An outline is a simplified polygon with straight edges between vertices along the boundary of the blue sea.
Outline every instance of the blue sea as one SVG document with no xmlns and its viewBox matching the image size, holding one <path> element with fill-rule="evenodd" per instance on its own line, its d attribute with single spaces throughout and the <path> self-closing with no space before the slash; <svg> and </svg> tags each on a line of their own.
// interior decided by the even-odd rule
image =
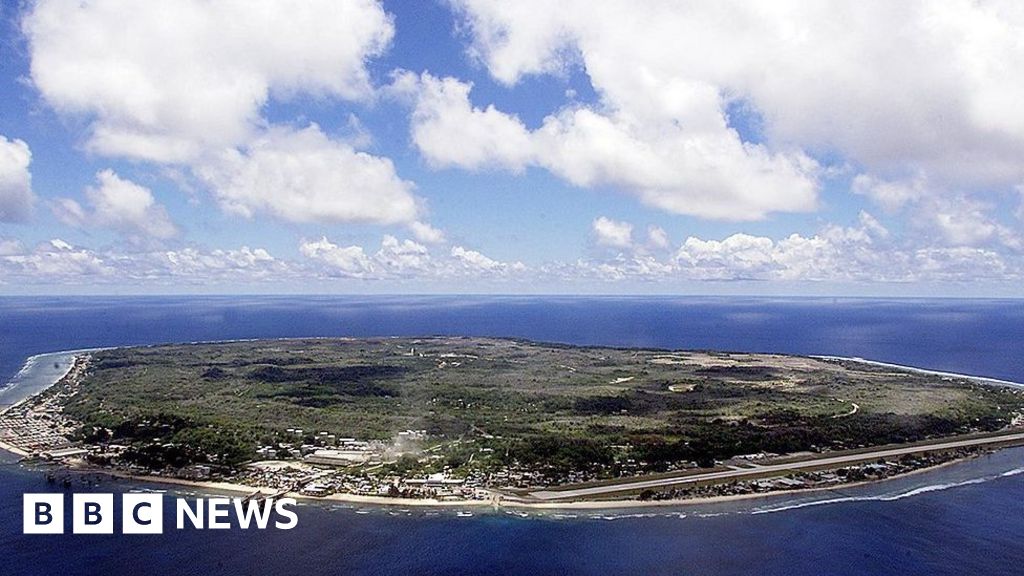
<svg viewBox="0 0 1024 576">
<path fill-rule="evenodd" d="M 168 530 L 161 536 L 22 536 L 22 493 L 53 491 L 41 472 L 21 466 L 13 456 L 0 454 L 0 575 L 65 575 L 262 574 L 311 576 L 357 574 L 632 574 L 713 575 L 1024 574 L 1024 449 L 1011 449 L 945 468 L 869 486 L 727 503 L 652 509 L 531 513 L 525 517 L 506 511 L 478 512 L 468 519 L 443 510 L 381 509 L 311 504 L 299 507 L 299 526 L 291 532 Z M 565 343 L 841 355 L 1024 382 L 1024 300 L 916 300 L 657 297 L 486 297 L 482 296 L 280 297 L 232 297 L 178 297 L 0 298 L 0 383 L 15 379 L 30 356 L 53 351 L 136 344 L 298 336 L 470 335 L 509 336 Z M 87 477 L 72 489 L 122 492 L 155 488 Z"/>
</svg>

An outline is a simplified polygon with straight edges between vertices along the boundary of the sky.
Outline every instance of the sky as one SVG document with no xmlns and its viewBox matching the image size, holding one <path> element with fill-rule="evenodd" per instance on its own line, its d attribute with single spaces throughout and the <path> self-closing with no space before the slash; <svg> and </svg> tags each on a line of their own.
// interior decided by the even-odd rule
<svg viewBox="0 0 1024 576">
<path fill-rule="evenodd" d="M 1013 0 L 871 1 L 544 1 L 204 0 L 4 0 L 0 7 L 0 294 L 301 293 L 707 294 L 1020 297 L 1024 266 L 1024 5 Z"/>
</svg>

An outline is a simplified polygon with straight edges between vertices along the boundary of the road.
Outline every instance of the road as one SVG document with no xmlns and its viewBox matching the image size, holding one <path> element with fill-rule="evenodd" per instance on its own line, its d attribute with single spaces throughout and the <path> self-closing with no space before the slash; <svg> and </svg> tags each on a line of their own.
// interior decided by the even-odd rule
<svg viewBox="0 0 1024 576">
<path fill-rule="evenodd" d="M 529 493 L 530 497 L 543 501 L 564 500 L 571 500 L 619 492 L 669 487 L 711 481 L 730 481 L 771 474 L 777 472 L 791 472 L 824 467 L 839 467 L 848 464 L 929 451 L 944 450 L 987 445 L 1008 442 L 1024 442 L 1024 432 L 1015 432 L 997 436 L 947 441 L 866 452 L 811 459 L 801 461 L 778 464 L 765 464 L 752 469 L 729 470 L 684 476 L 644 480 L 566 490 L 541 490 Z"/>
</svg>

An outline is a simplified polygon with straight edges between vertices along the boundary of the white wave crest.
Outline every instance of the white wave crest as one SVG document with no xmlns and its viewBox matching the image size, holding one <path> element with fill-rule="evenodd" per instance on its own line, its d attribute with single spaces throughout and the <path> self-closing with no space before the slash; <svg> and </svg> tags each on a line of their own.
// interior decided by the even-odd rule
<svg viewBox="0 0 1024 576">
<path fill-rule="evenodd" d="M 751 511 L 750 514 L 760 514 L 773 513 L 816 506 L 846 503 L 875 501 L 880 502 L 892 502 L 928 493 L 947 490 L 960 487 L 985 483 L 998 478 L 1014 476 L 1024 473 L 1024 467 L 1017 468 L 994 475 L 962 481 L 923 486 L 895 494 L 868 496 L 855 496 L 835 498 L 790 504 L 771 508 L 764 508 Z"/>
</svg>

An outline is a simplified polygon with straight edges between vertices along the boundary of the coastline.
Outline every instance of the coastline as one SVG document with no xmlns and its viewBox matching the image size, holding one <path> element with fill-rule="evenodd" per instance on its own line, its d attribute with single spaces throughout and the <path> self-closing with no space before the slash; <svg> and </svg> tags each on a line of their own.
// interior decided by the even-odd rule
<svg viewBox="0 0 1024 576">
<path fill-rule="evenodd" d="M 30 456 L 30 454 L 23 450 L 5 442 L 0 441 L 0 450 L 2 450 L 16 455 L 23 458 Z M 4 413 L 0 410 L 0 414 Z"/>
<path fill-rule="evenodd" d="M 767 492 L 691 498 L 641 501 L 637 500 L 587 500 L 564 502 L 530 502 L 503 498 L 486 500 L 461 500 L 409 499 L 380 496 L 368 496 L 349 494 L 337 494 L 321 497 L 292 492 L 281 493 L 272 488 L 250 486 L 231 482 L 203 481 L 148 475 L 138 475 L 82 464 L 69 467 L 80 472 L 97 473 L 132 482 L 194 488 L 214 492 L 227 492 L 251 495 L 288 497 L 307 502 L 327 504 L 333 503 L 360 504 L 391 508 L 431 508 L 450 509 L 479 508 L 539 510 L 548 511 L 595 510 L 616 510 L 642 508 L 686 507 L 794 495 L 823 493 L 835 490 L 883 485 L 890 481 L 907 478 L 964 463 L 979 456 L 974 454 L 876 480 L 868 480 L 802 489 L 786 489 Z"/>
<path fill-rule="evenodd" d="M 1020 388 L 1024 388 L 1024 383 L 1020 383 L 1011 381 L 976 375 L 942 371 L 911 366 L 865 359 L 860 357 L 850 357 L 827 355 L 810 355 L 807 357 L 830 361 L 848 361 L 872 366 L 896 369 L 919 374 L 929 375 L 952 378 L 964 379 L 986 385 L 1004 386 Z"/>
<path fill-rule="evenodd" d="M 69 360 L 59 374 L 52 375 L 52 380 L 38 389 L 29 392 L 11 402 L 0 403 L 0 415 L 42 393 L 62 380 L 71 370 L 80 356 L 94 352 L 111 349 L 110 347 L 99 347 L 97 348 L 88 348 L 65 350 L 35 354 L 27 357 L 19 371 L 0 387 L 0 398 L 8 394 L 17 392 L 19 382 L 35 365 L 39 364 L 41 360 L 55 357 L 62 358 L 71 356 Z M 7 449 L 0 445 L 0 449 Z"/>
</svg>

